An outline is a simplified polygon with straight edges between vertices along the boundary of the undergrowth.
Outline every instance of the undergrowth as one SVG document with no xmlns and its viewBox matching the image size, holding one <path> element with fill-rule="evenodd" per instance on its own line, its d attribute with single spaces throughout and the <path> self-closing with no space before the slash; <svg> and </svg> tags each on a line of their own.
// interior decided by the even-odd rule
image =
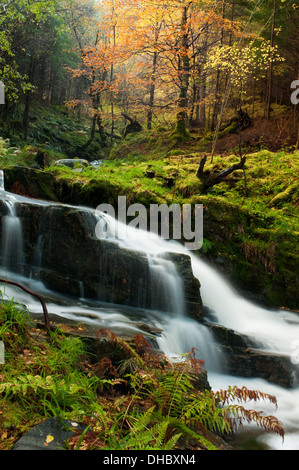
<svg viewBox="0 0 299 470">
<path fill-rule="evenodd" d="M 132 345 L 105 329 L 99 332 L 113 347 L 113 351 L 119 350 L 121 354 L 96 358 L 88 352 L 83 339 L 67 335 L 57 328 L 47 331 L 36 327 L 27 316 L 23 308 L 11 302 L 3 302 L 0 307 L 0 339 L 5 344 L 5 364 L 0 366 L 0 449 L 10 449 L 21 436 L 35 425 L 50 417 L 77 420 L 85 430 L 77 431 L 63 445 L 70 450 L 94 450 L 103 449 L 116 450 L 181 449 L 185 448 L 215 450 L 215 446 L 206 436 L 207 429 L 225 438 L 239 428 L 244 421 L 253 422 L 270 432 L 276 433 L 283 437 L 284 433 L 281 423 L 274 416 L 265 416 L 258 412 L 246 409 L 241 403 L 250 400 L 268 400 L 276 405 L 276 398 L 257 391 L 234 387 L 216 392 L 198 387 L 198 378 L 204 364 L 196 358 L 193 350 L 183 357 L 181 362 L 172 364 L 165 357 L 155 353 L 142 335 L 137 335 Z"/>
</svg>

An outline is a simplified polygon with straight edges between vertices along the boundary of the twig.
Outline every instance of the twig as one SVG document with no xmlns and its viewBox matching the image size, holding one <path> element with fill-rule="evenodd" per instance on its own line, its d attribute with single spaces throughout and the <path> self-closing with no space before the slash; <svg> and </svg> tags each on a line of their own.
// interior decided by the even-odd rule
<svg viewBox="0 0 299 470">
<path fill-rule="evenodd" d="M 20 288 L 26 292 L 27 293 L 39 299 L 42 305 L 44 315 L 45 325 L 47 329 L 50 329 L 50 324 L 48 312 L 46 305 L 42 297 L 30 290 L 24 286 L 16 282 L 7 280 L 5 279 L 0 279 L 0 282 L 3 283 L 13 285 Z"/>
</svg>

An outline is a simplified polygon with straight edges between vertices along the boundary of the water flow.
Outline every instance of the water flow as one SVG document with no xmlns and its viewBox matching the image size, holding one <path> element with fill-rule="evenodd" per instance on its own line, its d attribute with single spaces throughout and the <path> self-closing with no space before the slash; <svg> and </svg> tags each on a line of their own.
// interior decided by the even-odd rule
<svg viewBox="0 0 299 470">
<path fill-rule="evenodd" d="M 201 294 L 204 304 L 213 310 L 219 324 L 250 337 L 257 342 L 259 346 L 268 351 L 278 352 L 284 355 L 291 356 L 295 342 L 299 340 L 299 318 L 297 314 L 291 312 L 279 310 L 271 310 L 264 308 L 249 301 L 237 294 L 232 287 L 225 279 L 206 263 L 194 256 L 191 256 L 194 275 L 201 281 Z"/>
<path fill-rule="evenodd" d="M 152 286 L 152 309 L 151 314 L 156 326 L 163 331 L 163 335 L 157 338 L 158 347 L 173 361 L 179 360 L 193 349 L 197 358 L 204 360 L 206 370 L 218 371 L 223 368 L 222 354 L 215 344 L 215 339 L 207 327 L 186 316 L 186 304 L 182 280 L 178 274 L 174 263 L 169 258 L 169 253 L 187 253 L 180 244 L 166 241 L 153 234 L 129 227 L 117 221 L 106 214 L 99 214 L 96 235 L 100 238 L 116 242 L 125 249 L 133 249 L 147 254 Z"/>
<path fill-rule="evenodd" d="M 5 190 L 4 183 L 4 174 L 3 170 L 0 170 L 0 191 L 4 191 Z"/>
<path fill-rule="evenodd" d="M 6 208 L 7 214 L 3 217 L 2 228 L 2 267 L 10 271 L 20 272 L 24 269 L 25 261 L 22 227 L 21 221 L 16 212 L 16 200 L 13 196 L 3 193 L 5 196 L 1 198 Z"/>
</svg>

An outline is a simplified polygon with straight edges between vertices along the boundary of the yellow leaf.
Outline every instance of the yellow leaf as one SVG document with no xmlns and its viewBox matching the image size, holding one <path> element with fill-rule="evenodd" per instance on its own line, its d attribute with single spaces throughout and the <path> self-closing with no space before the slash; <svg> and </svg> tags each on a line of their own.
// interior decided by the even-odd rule
<svg viewBox="0 0 299 470">
<path fill-rule="evenodd" d="M 50 435 L 48 435 L 45 442 L 48 444 L 49 443 L 53 441 L 54 439 L 54 437 Z"/>
</svg>

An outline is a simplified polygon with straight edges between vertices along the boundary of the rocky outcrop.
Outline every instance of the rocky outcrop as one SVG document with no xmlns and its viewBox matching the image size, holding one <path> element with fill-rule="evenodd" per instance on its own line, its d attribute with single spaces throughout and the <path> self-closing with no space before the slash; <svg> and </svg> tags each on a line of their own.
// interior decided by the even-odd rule
<svg viewBox="0 0 299 470">
<path fill-rule="evenodd" d="M 289 388 L 294 385 L 295 375 L 294 367 L 291 363 L 290 358 L 277 353 L 270 353 L 259 349 L 254 343 L 252 339 L 242 335 L 232 330 L 216 324 L 207 324 L 212 332 L 217 342 L 221 347 L 225 361 L 225 364 L 228 374 L 249 378 L 259 377 L 283 387 Z"/>
<path fill-rule="evenodd" d="M 187 201 L 196 204 L 200 203 L 204 205 L 204 248 L 201 252 L 206 254 L 210 263 L 216 262 L 218 269 L 223 269 L 225 273 L 239 289 L 243 289 L 257 296 L 262 302 L 275 307 L 287 307 L 293 309 L 298 309 L 298 234 L 269 228 L 272 222 L 271 215 L 252 213 L 245 208 L 232 203 L 228 199 L 206 195 L 197 195 Z M 124 188 L 105 180 L 90 180 L 87 184 L 76 180 L 72 181 L 61 178 L 56 178 L 54 174 L 36 169 L 16 166 L 5 169 L 4 177 L 6 190 L 23 195 L 70 204 L 81 205 L 95 208 L 101 203 L 110 203 L 116 207 L 118 196 L 125 193 Z M 153 203 L 162 203 L 153 195 L 130 192 L 130 203 L 142 203 L 146 205 Z"/>
<path fill-rule="evenodd" d="M 194 277 L 192 268 L 189 256 L 184 254 L 176 253 L 169 253 L 168 255 L 175 265 L 178 273 L 183 281 L 183 285 L 185 298 L 185 302 L 187 307 L 188 315 L 196 320 L 203 321 L 204 317 L 203 310 L 203 306 L 201 298 L 199 294 L 200 290 L 200 281 Z"/>
<path fill-rule="evenodd" d="M 93 212 L 87 209 L 57 204 L 44 204 L 36 202 L 29 203 L 20 201 L 15 204 L 15 213 L 21 221 L 22 225 L 24 256 L 24 274 L 41 280 L 48 289 L 76 297 L 84 297 L 110 303 L 146 309 L 154 308 L 163 311 L 167 311 L 168 303 L 167 292 L 163 290 L 163 270 L 151 271 L 146 253 L 123 248 L 117 242 L 97 238 L 95 232 L 97 220 Z M 192 271 L 190 256 L 170 254 L 163 254 L 163 258 L 168 258 L 176 265 L 179 273 L 182 277 L 184 290 L 186 295 L 187 314 L 200 320 L 202 314 L 199 284 Z M 7 209 L 3 203 L 3 212 Z"/>
</svg>

